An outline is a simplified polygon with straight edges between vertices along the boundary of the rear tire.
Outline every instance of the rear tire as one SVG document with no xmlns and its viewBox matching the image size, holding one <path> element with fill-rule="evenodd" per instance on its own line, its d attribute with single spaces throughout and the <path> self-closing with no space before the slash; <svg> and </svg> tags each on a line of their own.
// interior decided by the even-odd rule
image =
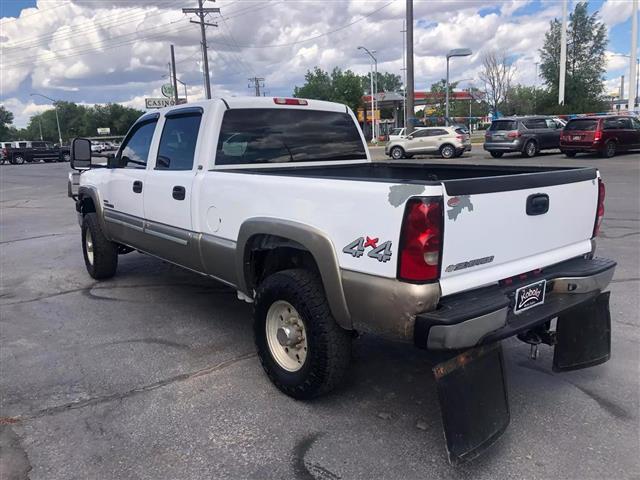
<svg viewBox="0 0 640 480">
<path fill-rule="evenodd" d="M 616 154 L 616 142 L 614 141 L 608 141 L 605 145 L 603 150 L 600 152 L 600 156 L 604 158 L 611 158 L 615 156 Z"/>
<path fill-rule="evenodd" d="M 494 151 L 490 151 L 490 155 L 494 158 L 501 158 L 503 156 L 503 152 Z"/>
<path fill-rule="evenodd" d="M 529 140 L 525 145 L 522 152 L 522 156 L 526 158 L 530 158 L 535 156 L 537 152 L 537 146 L 534 140 Z"/>
<path fill-rule="evenodd" d="M 397 146 L 392 148 L 390 152 L 390 156 L 394 159 L 397 160 L 401 159 L 405 157 L 405 153 L 403 149 Z"/>
<path fill-rule="evenodd" d="M 456 155 L 456 149 L 451 145 L 447 144 L 440 146 L 440 154 L 442 158 L 446 159 L 450 159 L 455 157 Z"/>
<path fill-rule="evenodd" d="M 88 272 L 91 277 L 98 280 L 107 279 L 113 277 L 117 269 L 118 257 L 118 245 L 108 240 L 101 229 L 96 213 L 88 213 L 84 215 L 81 229 L 82 233 L 82 246 L 85 263 Z"/>
<path fill-rule="evenodd" d="M 12 164 L 21 165 L 25 163 L 25 160 L 23 156 L 21 155 L 15 155 L 11 161 Z"/>
<path fill-rule="evenodd" d="M 298 399 L 308 399 L 320 396 L 332 390 L 340 383 L 349 365 L 351 349 L 351 333 L 341 328 L 333 318 L 321 283 L 317 276 L 306 270 L 292 269 L 278 272 L 267 277 L 258 288 L 254 304 L 254 336 L 261 364 L 273 384 L 285 394 Z M 299 342 L 294 345 L 283 341 Z M 296 334 L 284 333 L 288 330 Z"/>
</svg>

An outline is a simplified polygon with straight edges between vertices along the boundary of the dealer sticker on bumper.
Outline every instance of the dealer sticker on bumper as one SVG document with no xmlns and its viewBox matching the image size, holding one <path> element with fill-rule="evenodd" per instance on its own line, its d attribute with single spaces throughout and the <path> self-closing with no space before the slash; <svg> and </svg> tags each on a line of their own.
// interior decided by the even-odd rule
<svg viewBox="0 0 640 480">
<path fill-rule="evenodd" d="M 541 280 L 541 281 L 525 286 L 521 287 L 516 290 L 515 297 L 514 313 L 518 314 L 519 313 L 542 304 L 544 303 L 545 297 L 546 280 Z"/>
</svg>

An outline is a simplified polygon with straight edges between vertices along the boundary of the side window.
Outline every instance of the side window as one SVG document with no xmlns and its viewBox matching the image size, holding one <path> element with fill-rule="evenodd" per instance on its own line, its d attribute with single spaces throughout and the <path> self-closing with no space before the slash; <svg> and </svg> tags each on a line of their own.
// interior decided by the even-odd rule
<svg viewBox="0 0 640 480">
<path fill-rule="evenodd" d="M 618 128 L 618 123 L 617 119 L 605 119 L 603 123 L 603 130 L 613 130 Z"/>
<path fill-rule="evenodd" d="M 624 129 L 632 129 L 631 120 L 630 116 L 626 118 L 620 118 L 618 121 L 619 127 L 617 128 Z"/>
<path fill-rule="evenodd" d="M 202 114 L 198 113 L 186 114 L 166 118 L 160 142 L 155 168 L 157 170 L 189 170 L 193 169 L 195 148 Z"/>
<path fill-rule="evenodd" d="M 413 131 L 412 136 L 415 138 L 425 137 L 430 135 L 431 130 L 420 129 L 422 130 Z"/>
<path fill-rule="evenodd" d="M 147 160 L 150 147 L 157 121 L 154 119 L 135 126 L 123 143 L 123 148 L 121 149 L 119 166 L 125 168 L 133 168 L 142 169 L 146 168 Z"/>
<path fill-rule="evenodd" d="M 431 135 L 434 136 L 440 136 L 449 135 L 449 132 L 445 131 L 447 130 L 439 129 L 435 129 L 431 131 Z"/>
<path fill-rule="evenodd" d="M 639 130 L 640 130 L 640 120 L 637 119 L 633 117 L 631 118 L 632 124 L 634 129 Z"/>
</svg>

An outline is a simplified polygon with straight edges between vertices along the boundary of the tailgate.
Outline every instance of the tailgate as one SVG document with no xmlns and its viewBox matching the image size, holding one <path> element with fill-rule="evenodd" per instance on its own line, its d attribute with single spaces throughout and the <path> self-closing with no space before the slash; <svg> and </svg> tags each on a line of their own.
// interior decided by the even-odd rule
<svg viewBox="0 0 640 480">
<path fill-rule="evenodd" d="M 592 168 L 526 174 L 444 181 L 444 229 L 441 278 L 440 283 L 443 296 L 491 284 L 503 279 L 564 261 L 591 252 L 591 239 L 595 221 L 598 193 L 597 170 Z M 544 213 L 546 198 L 549 209 Z"/>
</svg>

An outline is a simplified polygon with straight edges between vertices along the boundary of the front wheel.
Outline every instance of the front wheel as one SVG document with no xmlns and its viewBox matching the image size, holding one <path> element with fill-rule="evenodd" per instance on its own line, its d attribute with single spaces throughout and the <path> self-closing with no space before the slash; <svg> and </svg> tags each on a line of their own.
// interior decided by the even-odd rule
<svg viewBox="0 0 640 480">
<path fill-rule="evenodd" d="M 494 151 L 490 151 L 490 155 L 494 158 L 501 158 L 503 156 L 503 152 Z"/>
<path fill-rule="evenodd" d="M 349 365 L 351 348 L 351 333 L 341 328 L 333 318 L 322 286 L 317 276 L 306 270 L 292 269 L 275 273 L 265 279 L 258 289 L 254 304 L 254 335 L 260 361 L 267 375 L 277 388 L 293 398 L 306 399 L 317 397 L 334 389 L 341 381 Z"/>
<path fill-rule="evenodd" d="M 16 155 L 12 158 L 14 159 L 10 162 L 13 164 L 20 165 L 25 163 L 25 160 L 23 156 L 21 155 Z"/>
<path fill-rule="evenodd" d="M 108 240 L 101 229 L 96 213 L 88 213 L 84 215 L 82 225 L 82 246 L 85 263 L 88 272 L 92 278 L 100 280 L 110 278 L 115 274 L 117 268 L 118 258 L 118 245 Z"/>
<path fill-rule="evenodd" d="M 400 147 L 393 147 L 390 152 L 392 158 L 397 160 L 402 159 L 405 155 L 404 150 Z"/>
<path fill-rule="evenodd" d="M 456 154 L 456 152 L 455 148 L 451 145 L 443 145 L 440 149 L 440 153 L 441 157 L 445 159 L 449 159 L 453 158 Z"/>
</svg>

